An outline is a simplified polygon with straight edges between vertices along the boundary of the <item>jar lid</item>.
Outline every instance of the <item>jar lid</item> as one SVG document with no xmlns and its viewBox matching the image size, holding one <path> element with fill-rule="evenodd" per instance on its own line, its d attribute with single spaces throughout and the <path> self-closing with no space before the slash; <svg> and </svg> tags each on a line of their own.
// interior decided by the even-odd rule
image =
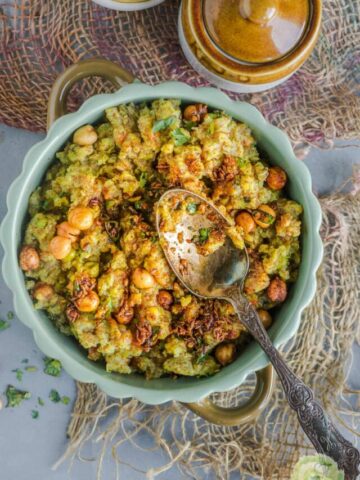
<svg viewBox="0 0 360 480">
<path fill-rule="evenodd" d="M 203 23 L 210 40 L 218 51 L 233 61 L 241 63 L 258 64 L 264 64 L 276 61 L 287 55 L 297 47 L 307 29 L 310 20 L 311 12 L 310 0 L 202 0 L 202 11 Z"/>
</svg>

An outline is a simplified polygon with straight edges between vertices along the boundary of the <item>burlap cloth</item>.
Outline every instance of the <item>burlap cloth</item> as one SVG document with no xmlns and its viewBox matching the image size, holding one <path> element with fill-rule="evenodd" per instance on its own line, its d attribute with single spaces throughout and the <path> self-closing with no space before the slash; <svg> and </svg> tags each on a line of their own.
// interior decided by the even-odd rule
<svg viewBox="0 0 360 480">
<path fill-rule="evenodd" d="M 0 9 L 0 122 L 37 131 L 45 130 L 46 106 L 49 91 L 58 72 L 68 65 L 80 59 L 100 55 L 120 63 L 145 82 L 154 83 L 171 79 L 181 80 L 193 85 L 207 84 L 186 62 L 179 47 L 176 29 L 178 2 L 169 0 L 157 8 L 135 13 L 119 13 L 104 9 L 87 0 L 16 0 L 4 4 Z M 126 463 L 121 457 L 121 444 L 130 441 L 137 448 L 148 449 L 148 441 L 144 441 L 144 431 L 153 436 L 153 449 L 162 448 L 170 459 L 162 468 L 147 471 L 147 478 L 153 478 L 176 463 L 189 478 L 210 478 L 227 479 L 234 472 L 266 479 L 288 479 L 293 465 L 300 455 L 312 451 L 287 404 L 279 384 L 266 412 L 254 423 L 234 428 L 220 427 L 208 424 L 178 404 L 172 403 L 157 407 L 148 406 L 136 401 L 112 401 L 94 386 L 79 383 L 77 399 L 69 427 L 69 447 L 61 460 L 82 457 L 88 443 L 98 442 L 98 478 L 102 478 L 102 463 L 110 453 L 115 457 L 114 472 L 119 475 L 119 462 Z M 348 195 L 336 194 L 321 200 L 324 216 L 322 232 L 325 248 L 324 262 L 318 276 L 318 289 L 316 297 L 303 316 L 299 334 L 286 347 L 286 359 L 298 374 L 316 390 L 316 394 L 332 415 L 345 420 L 355 434 L 360 432 L 358 393 L 347 389 L 346 379 L 352 342 L 360 339 L 360 308 L 358 294 L 360 290 L 360 194 Z M 280 87 L 260 94 L 237 96 L 256 105 L 270 121 L 288 132 L 294 145 L 303 151 L 306 146 L 330 147 L 337 138 L 348 140 L 357 138 L 360 130 L 360 0 L 324 0 L 323 30 L 314 53 L 298 73 Z M 74 108 L 87 96 L 109 87 L 99 78 L 75 87 L 69 107 Z M 252 389 L 252 379 L 236 391 L 216 396 L 219 402 L 231 406 L 239 403 Z M 355 191 L 360 182 L 357 174 Z"/>
</svg>

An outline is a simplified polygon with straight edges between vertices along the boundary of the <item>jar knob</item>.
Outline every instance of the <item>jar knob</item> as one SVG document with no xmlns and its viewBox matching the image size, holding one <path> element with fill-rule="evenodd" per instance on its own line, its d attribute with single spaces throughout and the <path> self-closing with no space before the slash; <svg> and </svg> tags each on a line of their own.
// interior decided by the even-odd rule
<svg viewBox="0 0 360 480">
<path fill-rule="evenodd" d="M 260 25 L 264 25 L 268 24 L 273 17 L 277 14 L 278 8 L 278 0 L 240 0 L 240 13 L 243 18 Z"/>
</svg>

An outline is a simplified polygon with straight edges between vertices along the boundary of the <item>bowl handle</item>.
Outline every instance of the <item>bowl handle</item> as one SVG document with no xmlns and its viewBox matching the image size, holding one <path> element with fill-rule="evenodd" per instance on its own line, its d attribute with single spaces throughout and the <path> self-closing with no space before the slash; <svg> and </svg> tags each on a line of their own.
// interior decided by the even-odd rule
<svg viewBox="0 0 360 480">
<path fill-rule="evenodd" d="M 246 403 L 238 407 L 227 408 L 219 406 L 214 403 L 208 398 L 203 399 L 198 402 L 192 403 L 184 403 L 182 404 L 206 420 L 212 423 L 224 426 L 235 426 L 249 422 L 257 417 L 263 411 L 271 397 L 275 382 L 274 368 L 270 365 L 256 372 L 256 385 L 253 393 Z"/>
<path fill-rule="evenodd" d="M 68 95 L 72 86 L 78 81 L 84 78 L 94 76 L 102 77 L 110 81 L 116 87 L 120 88 L 128 83 L 130 83 L 134 80 L 134 76 L 129 72 L 120 66 L 108 60 L 101 58 L 95 58 L 84 60 L 72 65 L 63 71 L 56 79 L 51 90 L 48 103 L 47 120 L 48 130 L 54 121 L 66 113 L 66 104 Z"/>
</svg>

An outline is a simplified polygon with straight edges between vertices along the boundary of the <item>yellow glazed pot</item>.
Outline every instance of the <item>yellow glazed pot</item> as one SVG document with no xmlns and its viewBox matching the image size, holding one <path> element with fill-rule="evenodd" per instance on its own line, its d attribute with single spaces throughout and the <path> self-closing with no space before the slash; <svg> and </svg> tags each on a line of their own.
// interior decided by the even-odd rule
<svg viewBox="0 0 360 480">
<path fill-rule="evenodd" d="M 77 380 L 95 383 L 108 394 L 116 398 L 134 397 L 148 404 L 159 404 L 172 400 L 184 403 L 196 413 L 215 423 L 227 425 L 236 425 L 253 419 L 263 410 L 271 396 L 274 376 L 265 354 L 255 342 L 250 342 L 235 361 L 211 377 L 199 378 L 179 378 L 175 381 L 166 377 L 148 381 L 139 374 L 124 375 L 106 372 L 103 366 L 89 360 L 77 341 L 60 333 L 49 318 L 42 312 L 34 309 L 32 301 L 25 287 L 23 274 L 18 263 L 18 250 L 22 241 L 24 224 L 26 220 L 29 196 L 42 180 L 44 174 L 54 159 L 56 153 L 81 125 L 98 122 L 102 117 L 106 108 L 129 102 L 139 103 L 159 98 L 179 98 L 184 103 L 202 102 L 213 108 L 222 109 L 235 118 L 248 124 L 258 144 L 267 154 L 273 163 L 285 169 L 288 175 L 288 195 L 304 206 L 302 245 L 302 261 L 297 282 L 290 291 L 287 300 L 275 316 L 274 323 L 269 332 L 273 342 L 277 347 L 294 335 L 299 325 L 301 312 L 313 297 L 316 287 L 316 271 L 322 258 L 322 245 L 319 234 L 321 219 L 321 210 L 318 202 L 311 190 L 311 177 L 305 165 L 296 159 L 287 136 L 283 132 L 267 123 L 258 110 L 249 104 L 231 101 L 225 94 L 214 88 L 193 88 L 179 82 L 166 82 L 153 87 L 135 81 L 132 75 L 120 67 L 106 60 L 96 59 L 84 61 L 70 67 L 56 80 L 49 99 L 48 120 L 49 131 L 46 138 L 34 146 L 28 153 L 24 161 L 23 171 L 10 187 L 7 198 L 8 212 L 1 226 L 0 239 L 4 249 L 3 276 L 13 293 L 15 310 L 20 320 L 32 330 L 37 344 L 46 355 L 60 359 L 67 372 Z M 66 114 L 66 99 L 71 88 L 75 82 L 87 76 L 103 76 L 120 89 L 115 93 L 97 95 L 87 100 L 76 113 Z M 257 377 L 256 387 L 250 399 L 239 408 L 227 409 L 216 406 L 206 397 L 214 392 L 231 390 L 242 384 L 248 375 L 255 372 Z"/>
<path fill-rule="evenodd" d="M 313 50 L 319 34 L 321 25 L 321 0 L 183 0 L 180 9 L 178 26 L 180 43 L 186 58 L 196 71 L 209 81 L 219 87 L 241 93 L 249 93 L 269 89 L 281 83 L 291 76 L 306 60 Z"/>
</svg>

